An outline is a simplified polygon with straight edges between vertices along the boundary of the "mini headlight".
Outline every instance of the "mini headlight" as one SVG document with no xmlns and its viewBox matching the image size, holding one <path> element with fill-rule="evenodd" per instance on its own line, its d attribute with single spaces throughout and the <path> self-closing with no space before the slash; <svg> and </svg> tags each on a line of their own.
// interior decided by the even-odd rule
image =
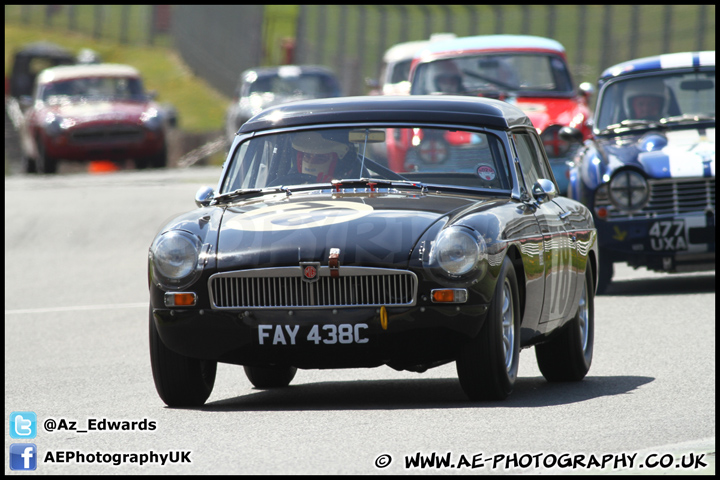
<svg viewBox="0 0 720 480">
<path fill-rule="evenodd" d="M 162 126 L 162 121 L 159 113 L 156 108 L 151 108 L 141 114 L 141 119 L 145 127 L 151 130 L 159 130 Z"/>
<path fill-rule="evenodd" d="M 48 114 L 45 119 L 45 123 L 44 128 L 47 134 L 51 136 L 56 136 L 61 133 L 61 123 L 63 119 L 56 115 L 52 114 Z"/>
<path fill-rule="evenodd" d="M 458 226 L 452 226 L 442 231 L 433 245 L 430 254 L 430 264 L 439 266 L 443 271 L 452 276 L 462 276 L 477 268 L 479 263 L 487 257 L 487 251 L 485 242 L 481 235 L 469 228 Z"/>
<path fill-rule="evenodd" d="M 191 277 L 197 270 L 199 256 L 201 246 L 200 242 L 196 237 L 185 232 L 177 231 L 170 231 L 160 236 L 151 248 L 152 263 L 161 283 L 175 287 L 187 284 L 192 281 Z"/>
<path fill-rule="evenodd" d="M 643 175 L 638 172 L 631 170 L 623 170 L 613 175 L 609 185 L 609 197 L 614 206 L 622 211 L 634 211 L 643 208 L 646 204 L 649 198 L 649 187 L 647 182 Z"/>
</svg>

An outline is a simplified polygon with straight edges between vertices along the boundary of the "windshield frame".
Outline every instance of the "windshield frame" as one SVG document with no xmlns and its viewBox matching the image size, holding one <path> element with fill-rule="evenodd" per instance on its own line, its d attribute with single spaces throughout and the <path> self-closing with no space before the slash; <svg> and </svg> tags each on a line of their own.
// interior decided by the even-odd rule
<svg viewBox="0 0 720 480">
<path fill-rule="evenodd" d="M 370 122 L 344 123 L 320 124 L 271 129 L 238 135 L 230 147 L 216 191 L 218 195 L 226 195 L 237 191 L 236 186 L 229 184 L 235 174 L 237 159 L 240 151 L 248 141 L 264 136 L 282 134 L 293 134 L 304 131 L 336 129 L 380 129 L 397 128 L 410 129 L 414 128 L 459 130 L 491 136 L 494 147 L 488 148 L 502 149 L 496 162 L 504 162 L 506 181 L 510 184 L 508 188 L 494 188 L 490 190 L 496 195 L 508 198 L 518 185 L 513 166 L 513 156 L 512 149 L 508 144 L 506 131 L 502 130 L 464 124 L 455 124 L 424 122 L 411 123 L 407 122 Z M 427 182 L 416 179 L 404 179 L 401 174 L 393 172 L 388 166 L 379 165 L 399 177 L 395 179 L 379 179 L 382 184 L 390 183 L 428 185 L 439 188 L 446 187 L 452 189 L 465 189 L 471 191 L 487 191 L 491 189 L 471 186 L 466 187 L 451 183 Z M 337 178 L 335 183 L 344 180 L 351 183 L 357 180 L 372 181 L 372 178 L 354 178 Z M 316 183 L 311 185 L 329 187 L 334 184 L 328 181 Z M 263 188 L 269 190 L 277 190 L 276 185 Z M 241 190 L 258 191 L 256 187 Z M 289 187 L 294 190 L 304 185 Z M 287 187 L 283 186 L 281 190 L 285 191 Z M 493 156 L 497 153 L 493 150 Z"/>
<path fill-rule="evenodd" d="M 556 61 L 562 62 L 564 79 L 567 84 L 567 88 L 560 90 L 552 68 L 548 68 L 557 88 L 553 90 L 530 88 L 512 88 L 508 85 L 497 84 L 497 92 L 516 97 L 549 97 L 570 98 L 576 95 L 572 77 L 566 58 L 556 52 L 546 51 L 533 51 L 522 50 L 518 51 L 491 51 L 469 52 L 462 55 L 446 56 L 440 56 L 418 63 L 412 71 L 411 95 L 436 94 L 440 92 L 418 92 L 424 85 L 418 81 L 419 75 L 423 70 L 431 68 L 439 62 L 456 61 L 466 61 L 470 59 L 478 60 L 482 57 L 545 57 L 549 63 Z M 491 93 L 494 90 L 471 89 L 459 95 L 472 95 L 480 92 Z M 464 77 L 470 76 L 465 73 Z"/>
<path fill-rule="evenodd" d="M 685 68 L 658 70 L 630 75 L 622 75 L 608 79 L 600 87 L 593 120 L 593 131 L 595 135 L 614 135 L 627 132 L 636 133 L 643 130 L 654 129 L 661 127 L 667 127 L 680 126 L 679 122 L 667 122 L 666 118 L 679 117 L 683 114 L 690 114 L 690 112 L 683 112 L 676 115 L 670 114 L 658 120 L 625 119 L 618 121 L 601 121 L 603 115 L 608 115 L 606 106 L 611 105 L 615 109 L 624 107 L 617 107 L 617 99 L 607 99 L 610 94 L 618 95 L 622 92 L 621 88 L 626 86 L 631 82 L 635 81 L 639 82 L 654 78 L 665 78 L 701 74 L 708 78 L 715 78 L 715 66 L 708 65 L 697 68 Z M 712 120 L 704 119 L 699 123 L 715 123 L 714 116 Z M 697 114 L 706 117 L 707 113 Z M 623 102 L 621 94 L 619 102 Z"/>
</svg>

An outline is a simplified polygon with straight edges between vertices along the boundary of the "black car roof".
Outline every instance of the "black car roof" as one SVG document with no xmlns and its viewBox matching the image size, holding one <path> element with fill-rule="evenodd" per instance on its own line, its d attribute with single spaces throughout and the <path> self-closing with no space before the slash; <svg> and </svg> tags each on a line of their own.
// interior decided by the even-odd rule
<svg viewBox="0 0 720 480">
<path fill-rule="evenodd" d="M 342 97 L 301 101 L 274 106 L 262 111 L 242 125 L 239 134 L 277 128 L 332 123 L 385 122 L 414 123 L 419 121 L 431 123 L 447 123 L 505 129 L 516 126 L 532 126 L 531 122 L 524 112 L 511 104 L 494 99 L 460 96 L 416 95 L 418 96 L 368 96 Z"/>
</svg>

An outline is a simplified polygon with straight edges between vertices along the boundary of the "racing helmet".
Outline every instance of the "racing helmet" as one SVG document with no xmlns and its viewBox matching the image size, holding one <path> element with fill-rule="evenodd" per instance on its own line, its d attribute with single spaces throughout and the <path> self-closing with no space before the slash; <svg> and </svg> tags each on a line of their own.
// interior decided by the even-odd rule
<svg viewBox="0 0 720 480">
<path fill-rule="evenodd" d="M 464 90 L 462 77 L 459 69 L 455 62 L 451 59 L 437 61 L 432 63 L 433 83 L 431 88 L 435 92 L 450 94 L 455 93 L 462 93 Z"/>
<path fill-rule="evenodd" d="M 661 78 L 649 78 L 645 79 L 638 79 L 630 81 L 625 87 L 623 95 L 623 106 L 627 118 L 632 119 L 658 120 L 666 115 L 669 103 L 669 95 L 667 87 Z"/>
<path fill-rule="evenodd" d="M 296 134 L 292 141 L 292 146 L 297 152 L 297 168 L 299 173 L 307 174 L 315 176 L 318 182 L 328 181 L 332 179 L 339 159 L 344 157 L 350 148 L 348 145 L 325 137 L 318 132 L 310 131 L 312 132 L 303 132 Z"/>
</svg>

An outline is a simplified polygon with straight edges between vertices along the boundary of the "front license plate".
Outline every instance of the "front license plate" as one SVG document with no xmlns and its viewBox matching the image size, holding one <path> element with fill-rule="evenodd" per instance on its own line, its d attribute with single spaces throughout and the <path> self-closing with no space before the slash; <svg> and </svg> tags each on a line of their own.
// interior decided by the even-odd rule
<svg viewBox="0 0 720 480">
<path fill-rule="evenodd" d="M 675 220 L 657 221 L 653 223 L 649 231 L 650 246 L 653 251 L 683 251 L 688 249 L 688 245 L 687 232 L 685 226 L 685 221 L 682 219 L 673 219 Z"/>
<path fill-rule="evenodd" d="M 331 324 L 303 326 L 297 325 L 258 325 L 258 345 L 305 345 L 309 344 L 320 345 L 325 344 L 329 345 L 336 344 L 361 344 L 368 343 L 367 333 L 368 325 L 361 323 L 356 324 Z"/>
</svg>

